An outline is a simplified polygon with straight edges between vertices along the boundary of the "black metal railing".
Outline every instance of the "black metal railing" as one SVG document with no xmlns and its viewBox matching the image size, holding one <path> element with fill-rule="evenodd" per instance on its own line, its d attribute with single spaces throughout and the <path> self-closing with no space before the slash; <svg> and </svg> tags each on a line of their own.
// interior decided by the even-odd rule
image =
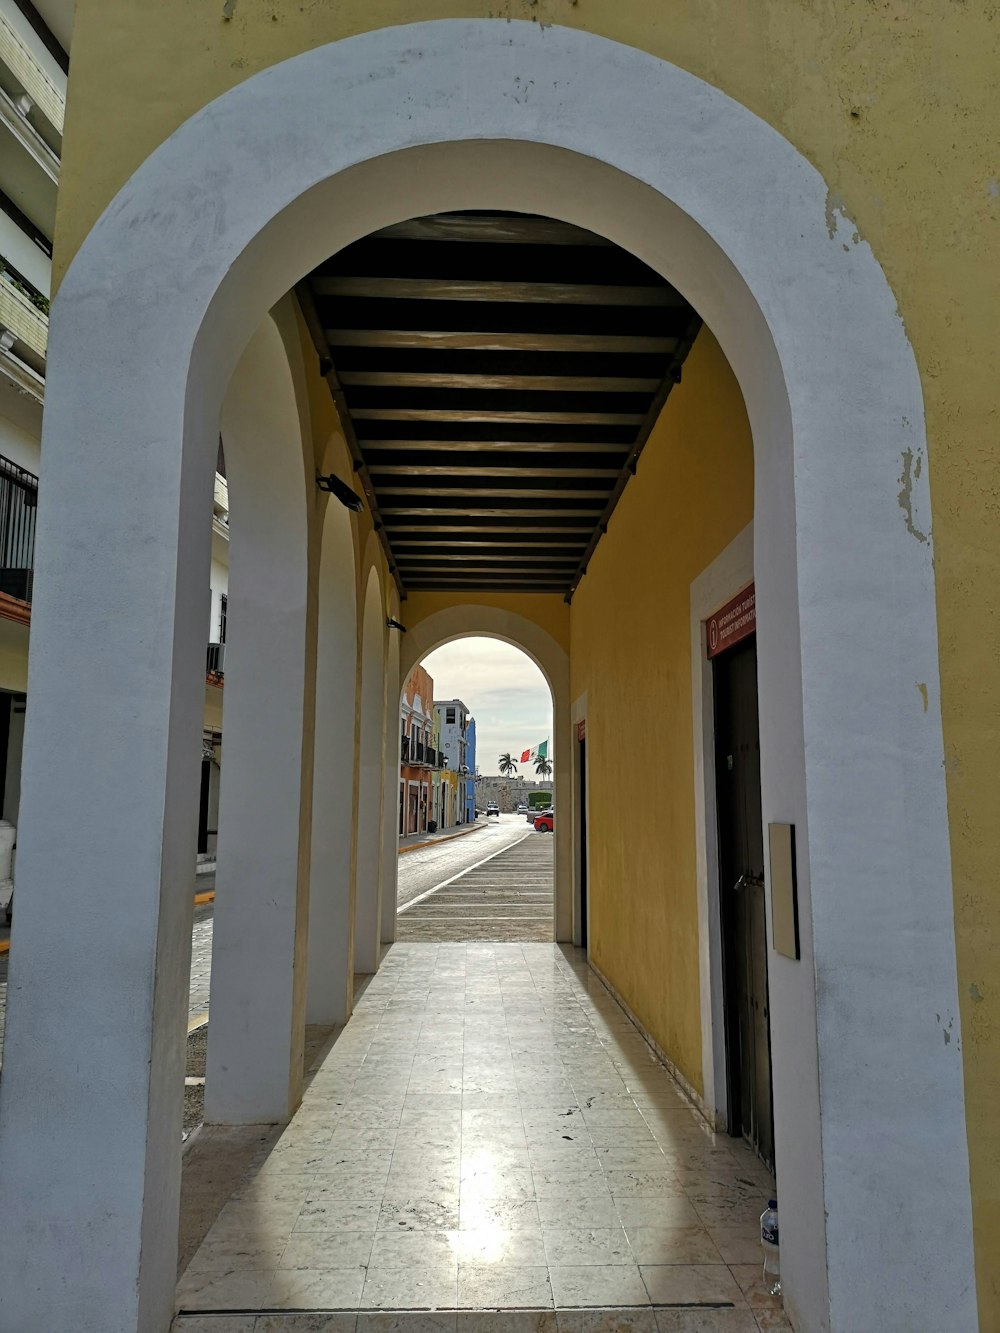
<svg viewBox="0 0 1000 1333">
<path fill-rule="evenodd" d="M 225 643 L 211 643 L 207 644 L 207 674 L 213 676 L 224 677 Z"/>
<path fill-rule="evenodd" d="M 38 477 L 0 454 L 0 593 L 30 604 L 32 598 L 33 574 L 38 488 Z"/>
</svg>

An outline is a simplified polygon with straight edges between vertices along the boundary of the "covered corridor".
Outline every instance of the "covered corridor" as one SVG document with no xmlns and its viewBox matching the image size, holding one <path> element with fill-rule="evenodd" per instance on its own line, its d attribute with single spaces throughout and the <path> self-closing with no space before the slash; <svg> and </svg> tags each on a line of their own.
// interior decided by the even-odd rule
<svg viewBox="0 0 1000 1333">
<path fill-rule="evenodd" d="M 182 1324 L 262 1333 L 296 1312 L 398 1310 L 570 1310 L 637 1307 L 640 1333 L 792 1326 L 800 1333 L 972 1331 L 995 1233 L 974 1217 L 969 1144 L 983 1151 L 982 1116 L 967 1118 L 950 840 L 926 436 L 919 369 L 888 277 L 808 154 L 732 93 L 636 44 L 557 24 L 452 18 L 308 38 L 308 48 L 241 63 L 229 40 L 287 31 L 240 8 L 196 40 L 182 0 L 164 0 L 142 22 L 171 21 L 156 55 L 127 4 L 116 15 L 142 58 L 193 80 L 129 104 L 141 82 L 93 79 L 78 122 L 146 127 L 109 170 L 106 212 L 73 191 L 63 233 L 77 244 L 53 310 L 11 970 L 0 1104 L 0 1208 L 5 1236 L 0 1325 L 25 1333 L 164 1333 L 174 1317 L 182 1175 L 206 1166 L 197 1199 L 230 1197 L 181 1277 Z M 506 639 L 532 657 L 553 692 L 553 913 L 544 943 L 408 943 L 395 915 L 400 683 L 433 648 L 471 634 Z M 182 1159 L 181 1132 L 213 475 L 222 433 L 232 512 L 216 903 L 205 1092 L 206 1149 Z M 772 1179 L 781 1195 L 783 1313 L 756 1307 L 749 1244 Z M 229 1135 L 256 1142 L 256 1162 L 209 1160 Z M 307 1053 L 318 1030 L 340 1034 L 316 1063 Z M 310 6 L 309 23 L 337 26 L 339 7 Z"/>
<path fill-rule="evenodd" d="M 281 1331 L 337 1329 L 373 1330 L 387 1327 L 372 1312 L 410 1312 L 393 1326 L 403 1332 L 470 1328 L 474 1312 L 518 1311 L 521 1333 L 550 1330 L 555 1308 L 560 1330 L 594 1330 L 592 1310 L 604 1311 L 600 1328 L 686 1333 L 709 1329 L 741 1333 L 790 1327 L 760 1283 L 758 1213 L 774 1182 L 746 1146 L 708 1129 L 615 1000 L 589 970 L 581 950 L 549 944 L 393 944 L 346 1027 L 318 1059 L 299 1110 L 285 1131 L 266 1141 L 180 1278 L 176 1333 L 243 1333 L 254 1326 Z M 184 1189 L 197 1191 L 197 1173 L 214 1169 L 210 1152 L 196 1159 Z M 319 1311 L 341 1316 L 319 1323 Z"/>
</svg>

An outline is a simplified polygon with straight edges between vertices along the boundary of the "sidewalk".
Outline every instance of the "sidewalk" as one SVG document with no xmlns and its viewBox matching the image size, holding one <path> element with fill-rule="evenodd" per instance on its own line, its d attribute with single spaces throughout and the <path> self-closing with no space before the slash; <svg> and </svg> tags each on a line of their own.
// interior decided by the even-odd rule
<svg viewBox="0 0 1000 1333">
<path fill-rule="evenodd" d="M 399 853 L 400 854 L 440 842 L 446 842 L 458 837 L 466 836 L 487 826 L 486 816 L 478 817 L 474 823 L 456 826 L 433 833 L 416 833 L 400 837 L 398 841 Z"/>
</svg>

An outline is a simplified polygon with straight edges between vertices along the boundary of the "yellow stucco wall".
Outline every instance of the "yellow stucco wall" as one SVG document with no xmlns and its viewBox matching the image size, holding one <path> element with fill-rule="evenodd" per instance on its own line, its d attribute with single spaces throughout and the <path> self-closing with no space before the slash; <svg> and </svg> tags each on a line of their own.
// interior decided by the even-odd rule
<svg viewBox="0 0 1000 1333">
<path fill-rule="evenodd" d="M 56 273 L 61 273 L 103 207 L 149 152 L 198 107 L 265 66 L 327 41 L 387 24 L 460 16 L 530 19 L 581 27 L 648 50 L 707 79 L 768 121 L 816 165 L 830 185 L 830 207 L 850 216 L 885 268 L 917 355 L 927 407 L 940 624 L 942 699 L 948 771 L 967 1096 L 983 1327 L 1000 1327 L 1000 1118 L 995 1109 L 1000 1040 L 1000 896 L 994 889 L 1000 846 L 993 761 L 1000 742 L 1000 616 L 995 615 L 995 570 L 1000 562 L 1000 451 L 996 444 L 996 381 L 1000 264 L 996 262 L 1000 201 L 995 162 L 996 52 L 1000 19 L 994 0 L 946 4 L 938 0 L 840 0 L 836 5 L 777 0 L 434 0 L 297 0 L 196 0 L 78 0 L 57 231 Z"/>
<path fill-rule="evenodd" d="M 472 603 L 521 616 L 537 625 L 551 636 L 559 646 L 568 652 L 570 645 L 570 609 L 560 594 L 539 594 L 527 595 L 478 592 L 466 595 L 436 592 L 417 592 L 409 595 L 403 610 L 403 617 L 409 628 L 415 626 L 433 614 L 456 605 Z"/>
<path fill-rule="evenodd" d="M 571 696 L 587 695 L 590 951 L 595 963 L 692 1086 L 702 1093 L 691 675 L 690 583 L 753 517 L 753 457 L 750 430 L 738 384 L 713 336 L 703 329 L 686 363 L 683 382 L 674 390 L 572 604 L 571 635 Z"/>
</svg>

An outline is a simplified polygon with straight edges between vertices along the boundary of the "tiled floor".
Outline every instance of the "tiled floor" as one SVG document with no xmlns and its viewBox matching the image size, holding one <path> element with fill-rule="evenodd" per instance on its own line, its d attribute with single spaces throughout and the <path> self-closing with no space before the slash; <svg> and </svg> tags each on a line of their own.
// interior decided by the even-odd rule
<svg viewBox="0 0 1000 1333">
<path fill-rule="evenodd" d="M 549 944 L 396 944 L 310 1085 L 302 1107 L 277 1142 L 267 1141 L 179 1282 L 177 1330 L 302 1329 L 365 1333 L 452 1333 L 586 1333 L 628 1328 L 640 1333 L 746 1333 L 790 1327 L 760 1284 L 758 1218 L 772 1187 L 768 1174 L 740 1143 L 709 1133 L 624 1014 L 586 966 L 580 951 Z"/>
</svg>

